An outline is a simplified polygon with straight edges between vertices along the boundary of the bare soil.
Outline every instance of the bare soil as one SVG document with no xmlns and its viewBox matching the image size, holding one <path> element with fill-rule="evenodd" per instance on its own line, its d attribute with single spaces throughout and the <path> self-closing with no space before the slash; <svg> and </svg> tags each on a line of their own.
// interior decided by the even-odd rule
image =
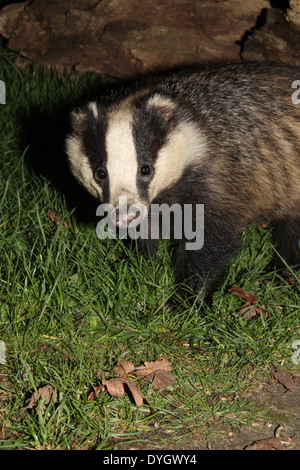
<svg viewBox="0 0 300 470">
<path fill-rule="evenodd" d="M 273 379 L 261 385 L 257 386 L 251 395 L 257 404 L 259 420 L 243 425 L 238 431 L 220 424 L 216 424 L 216 428 L 210 437 L 197 435 L 197 431 L 186 438 L 180 439 L 173 439 L 169 433 L 162 430 L 145 435 L 143 442 L 126 444 L 118 443 L 118 450 L 233 450 L 300 450 L 300 381 L 298 377 L 292 389 L 288 389 L 282 384 Z"/>
</svg>

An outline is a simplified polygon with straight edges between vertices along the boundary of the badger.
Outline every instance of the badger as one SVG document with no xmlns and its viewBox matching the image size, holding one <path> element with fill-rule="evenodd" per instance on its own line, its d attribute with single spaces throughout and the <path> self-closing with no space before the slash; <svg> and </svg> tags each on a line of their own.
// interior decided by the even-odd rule
<svg viewBox="0 0 300 470">
<path fill-rule="evenodd" d="M 276 240 L 276 250 L 272 265 L 281 270 L 285 265 L 296 266 L 300 263 L 299 241 L 300 225 L 300 67 L 271 63 L 214 63 L 187 68 L 171 73 L 143 78 L 132 84 L 108 91 L 95 100 L 72 112 L 71 130 L 66 139 L 67 154 L 72 172 L 79 181 L 93 196 L 115 208 L 116 225 L 128 226 L 136 221 L 150 220 L 151 207 L 164 204 L 182 207 L 204 205 L 204 241 L 200 249 L 187 249 L 185 235 L 174 241 L 176 283 L 188 286 L 193 293 L 207 298 L 213 294 L 225 274 L 231 260 L 241 248 L 240 233 L 248 224 L 273 223 Z M 138 239 L 141 252 L 154 252 L 158 240 Z M 125 195 L 127 204 L 121 208 L 119 202 Z M 196 211 L 192 211 L 192 221 L 195 225 Z"/>
</svg>

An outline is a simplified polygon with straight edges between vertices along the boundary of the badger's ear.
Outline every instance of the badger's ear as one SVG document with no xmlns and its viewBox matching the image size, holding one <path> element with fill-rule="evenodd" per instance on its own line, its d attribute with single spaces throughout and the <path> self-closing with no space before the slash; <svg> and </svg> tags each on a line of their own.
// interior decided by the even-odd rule
<svg viewBox="0 0 300 470">
<path fill-rule="evenodd" d="M 175 123 L 176 109 L 176 104 L 172 100 L 157 93 L 149 98 L 147 104 L 147 108 L 156 114 L 156 116 L 160 118 L 163 123 L 165 127 L 169 129 L 173 127 Z"/>
<path fill-rule="evenodd" d="M 95 101 L 90 101 L 82 108 L 78 108 L 73 111 L 71 115 L 71 122 L 74 132 L 80 135 L 83 132 L 85 124 L 92 125 L 97 122 L 102 115 L 100 111 L 100 107 L 98 105 Z"/>
<path fill-rule="evenodd" d="M 84 127 L 84 123 L 85 123 L 87 117 L 87 113 L 84 110 L 80 109 L 76 109 L 72 111 L 71 116 L 71 123 L 73 131 L 77 134 L 81 135 Z"/>
</svg>

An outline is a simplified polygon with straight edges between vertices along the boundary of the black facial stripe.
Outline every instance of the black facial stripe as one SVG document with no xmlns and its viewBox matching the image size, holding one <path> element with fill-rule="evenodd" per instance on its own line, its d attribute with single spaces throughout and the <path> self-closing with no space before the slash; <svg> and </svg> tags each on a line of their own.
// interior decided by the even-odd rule
<svg viewBox="0 0 300 470">
<path fill-rule="evenodd" d="M 155 173 L 155 164 L 159 150 L 166 142 L 168 132 L 163 122 L 155 112 L 155 107 L 146 108 L 146 101 L 134 112 L 133 127 L 133 135 L 137 156 L 138 167 L 137 180 L 137 188 L 141 197 L 147 199 L 148 193 L 148 187 Z M 146 165 L 150 167 L 148 174 L 142 174 L 141 168 Z"/>
<path fill-rule="evenodd" d="M 90 110 L 87 113 L 82 131 L 82 139 L 85 153 L 88 157 L 90 165 L 93 175 L 97 169 L 102 168 L 106 173 L 106 178 L 100 181 L 102 183 L 97 182 L 102 189 L 103 195 L 103 202 L 109 202 L 109 176 L 106 169 L 107 159 L 107 155 L 105 143 L 105 139 L 108 125 L 106 114 L 98 108 L 98 117 L 96 118 Z"/>
</svg>

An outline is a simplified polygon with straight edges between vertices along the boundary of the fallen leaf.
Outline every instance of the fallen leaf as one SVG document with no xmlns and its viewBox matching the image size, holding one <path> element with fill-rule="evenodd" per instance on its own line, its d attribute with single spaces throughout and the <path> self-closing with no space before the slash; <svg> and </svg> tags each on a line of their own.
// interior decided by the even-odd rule
<svg viewBox="0 0 300 470">
<path fill-rule="evenodd" d="M 257 299 L 254 293 L 247 294 L 243 289 L 236 285 L 234 285 L 229 289 L 229 293 L 231 293 L 239 297 L 243 298 L 247 302 L 252 305 L 256 303 L 257 303 Z"/>
<path fill-rule="evenodd" d="M 58 226 L 60 224 L 60 220 L 59 216 L 52 211 L 52 209 L 48 209 L 47 216 L 48 214 L 48 218 Z M 68 225 L 66 221 L 63 221 L 62 223 L 62 227 L 66 229 L 68 228 Z"/>
<path fill-rule="evenodd" d="M 124 361 L 119 361 L 119 362 L 115 369 L 114 368 L 114 372 L 118 375 L 126 377 L 128 374 L 132 373 L 135 369 L 135 367 L 132 362 Z"/>
<path fill-rule="evenodd" d="M 245 447 L 245 450 L 285 450 L 289 445 L 290 447 L 292 438 L 290 437 L 285 437 L 281 438 L 276 438 L 264 439 L 256 441 L 252 444 L 248 446 Z"/>
<path fill-rule="evenodd" d="M 130 391 L 133 398 L 137 406 L 141 406 L 145 398 L 141 391 L 135 386 L 133 382 L 128 379 L 120 377 L 121 378 L 115 378 L 107 380 L 102 378 L 102 383 L 106 388 L 109 394 L 115 397 L 119 398 L 123 398 L 125 391 L 125 384 Z"/>
<path fill-rule="evenodd" d="M 292 445 L 292 441 L 293 437 L 281 436 L 281 433 L 285 432 L 286 428 L 282 425 L 279 425 L 274 431 L 274 438 L 268 438 L 255 441 L 254 443 L 250 445 L 245 447 L 244 450 L 285 450 Z"/>
<path fill-rule="evenodd" d="M 136 367 L 129 361 L 120 361 L 113 371 L 120 377 L 107 380 L 102 378 L 102 385 L 94 388 L 94 391 L 89 394 L 88 401 L 92 401 L 99 395 L 100 391 L 106 390 L 112 396 L 122 399 L 127 388 L 137 406 L 141 406 L 144 401 L 150 408 L 152 414 L 154 412 L 143 394 L 140 390 L 128 377 L 128 375 L 135 375 L 144 378 L 149 381 L 153 381 L 153 384 L 156 389 L 172 388 L 177 384 L 176 379 L 171 373 L 172 367 L 171 363 L 167 360 L 161 360 L 157 361 L 145 361 L 143 365 Z"/>
<path fill-rule="evenodd" d="M 144 380 L 151 381 L 152 381 L 154 387 L 159 390 L 162 389 L 173 389 L 177 384 L 177 383 L 176 379 L 172 373 L 166 370 L 159 370 L 152 372 L 144 378 L 146 379 Z"/>
<path fill-rule="evenodd" d="M 88 397 L 88 401 L 92 401 L 96 399 L 102 390 L 103 392 L 105 388 L 102 384 L 102 386 L 97 386 L 93 389 L 95 390 L 91 392 Z"/>
<path fill-rule="evenodd" d="M 296 386 L 295 380 L 293 375 L 288 372 L 281 369 L 276 366 L 275 367 L 275 372 L 271 372 L 273 373 L 271 374 L 274 378 L 276 380 L 282 385 L 287 389 L 285 390 L 291 391 L 295 390 Z"/>
<path fill-rule="evenodd" d="M 238 286 L 234 285 L 227 291 L 239 297 L 243 298 L 246 302 L 240 309 L 237 313 L 245 319 L 248 320 L 257 316 L 261 313 L 266 316 L 265 306 L 261 304 L 261 306 L 257 304 L 257 299 L 256 295 L 252 292 L 248 294 L 242 289 Z"/>
<path fill-rule="evenodd" d="M 146 376 L 155 371 L 160 370 L 171 371 L 173 368 L 171 364 L 168 360 L 159 360 L 161 361 L 144 362 L 144 365 L 136 367 L 135 366 L 134 374 L 138 375 L 139 376 Z"/>
<path fill-rule="evenodd" d="M 45 406 L 49 404 L 52 399 L 56 402 L 58 401 L 58 394 L 55 388 L 51 385 L 47 385 L 43 387 L 38 389 L 37 391 L 33 393 L 26 408 L 28 409 L 32 409 L 37 407 L 40 402 L 41 404 L 41 410 L 43 414 L 45 407 Z"/>
<path fill-rule="evenodd" d="M 152 408 L 147 400 L 139 389 L 135 385 L 132 381 L 124 377 L 120 377 L 107 380 L 102 378 L 102 386 L 96 386 L 93 392 L 90 393 L 88 397 L 88 401 L 92 401 L 98 396 L 100 392 L 106 389 L 109 394 L 117 398 L 123 398 L 127 387 L 130 392 L 133 399 L 137 406 L 141 406 L 144 401 L 149 407 L 151 413 L 154 413 L 154 409 Z"/>
</svg>

